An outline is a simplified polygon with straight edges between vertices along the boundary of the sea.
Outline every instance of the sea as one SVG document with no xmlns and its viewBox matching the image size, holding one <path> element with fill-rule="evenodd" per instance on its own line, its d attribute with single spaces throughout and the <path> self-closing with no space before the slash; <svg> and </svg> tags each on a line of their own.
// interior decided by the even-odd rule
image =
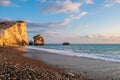
<svg viewBox="0 0 120 80">
<path fill-rule="evenodd" d="M 54 54 L 64 55 L 69 56 L 80 57 L 78 58 L 83 57 L 94 59 L 97 59 L 106 61 L 119 62 L 120 62 L 120 44 L 72 44 L 68 45 L 56 44 L 47 44 L 43 46 L 28 46 L 28 49 L 31 49 L 40 50 Z"/>
</svg>

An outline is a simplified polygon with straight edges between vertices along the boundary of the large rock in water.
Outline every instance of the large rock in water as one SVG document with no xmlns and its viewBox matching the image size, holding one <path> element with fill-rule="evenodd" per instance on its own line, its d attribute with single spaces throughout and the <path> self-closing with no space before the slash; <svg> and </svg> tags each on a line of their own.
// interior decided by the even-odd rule
<svg viewBox="0 0 120 80">
<path fill-rule="evenodd" d="M 44 45 L 45 43 L 45 41 L 42 35 L 40 34 L 37 35 L 33 37 L 34 41 L 34 44 L 37 45 Z"/>
<path fill-rule="evenodd" d="M 0 45 L 7 45 L 11 46 L 16 45 L 21 45 L 21 46 L 29 44 L 28 43 L 27 35 L 26 28 L 26 23 L 23 21 L 15 21 L 17 22 L 10 21 L 6 21 L 4 22 L 0 22 Z"/>
</svg>

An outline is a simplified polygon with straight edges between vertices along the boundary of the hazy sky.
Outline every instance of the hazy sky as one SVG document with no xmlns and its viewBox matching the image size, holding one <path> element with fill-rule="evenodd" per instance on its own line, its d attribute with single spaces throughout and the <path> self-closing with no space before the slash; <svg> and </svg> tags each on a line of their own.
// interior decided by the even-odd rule
<svg viewBox="0 0 120 80">
<path fill-rule="evenodd" d="M 61 43 L 65 41 L 67 41 L 73 43 L 120 43 L 120 0 L 0 0 L 0 21 L 9 20 L 23 20 L 27 22 L 28 40 L 32 39 L 33 36 L 37 34 L 41 34 L 44 36 L 47 43 Z"/>
</svg>

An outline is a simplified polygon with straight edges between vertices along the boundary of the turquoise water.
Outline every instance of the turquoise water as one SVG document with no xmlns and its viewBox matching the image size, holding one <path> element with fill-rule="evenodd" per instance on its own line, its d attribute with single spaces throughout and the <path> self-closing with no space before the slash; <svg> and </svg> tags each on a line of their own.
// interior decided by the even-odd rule
<svg viewBox="0 0 120 80">
<path fill-rule="evenodd" d="M 46 51 L 50 53 L 53 53 L 63 55 L 72 56 L 81 57 L 85 57 L 94 59 L 98 59 L 108 61 L 120 62 L 120 44 L 73 44 L 69 45 L 53 44 L 47 44 L 43 46 L 28 46 L 28 48 L 33 49 Z"/>
</svg>

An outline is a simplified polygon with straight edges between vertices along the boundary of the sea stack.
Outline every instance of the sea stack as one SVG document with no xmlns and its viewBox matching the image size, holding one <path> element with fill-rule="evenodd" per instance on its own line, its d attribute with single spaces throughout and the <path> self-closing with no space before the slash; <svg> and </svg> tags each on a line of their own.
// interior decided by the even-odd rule
<svg viewBox="0 0 120 80">
<path fill-rule="evenodd" d="M 14 45 L 23 46 L 28 44 L 27 34 L 26 27 L 26 22 L 22 21 L 7 21 L 3 22 L 0 22 L 0 45 L 4 45 L 13 46 Z"/>
<path fill-rule="evenodd" d="M 40 34 L 37 35 L 33 37 L 34 41 L 34 45 L 44 45 L 45 43 L 45 41 L 42 35 Z"/>
</svg>

